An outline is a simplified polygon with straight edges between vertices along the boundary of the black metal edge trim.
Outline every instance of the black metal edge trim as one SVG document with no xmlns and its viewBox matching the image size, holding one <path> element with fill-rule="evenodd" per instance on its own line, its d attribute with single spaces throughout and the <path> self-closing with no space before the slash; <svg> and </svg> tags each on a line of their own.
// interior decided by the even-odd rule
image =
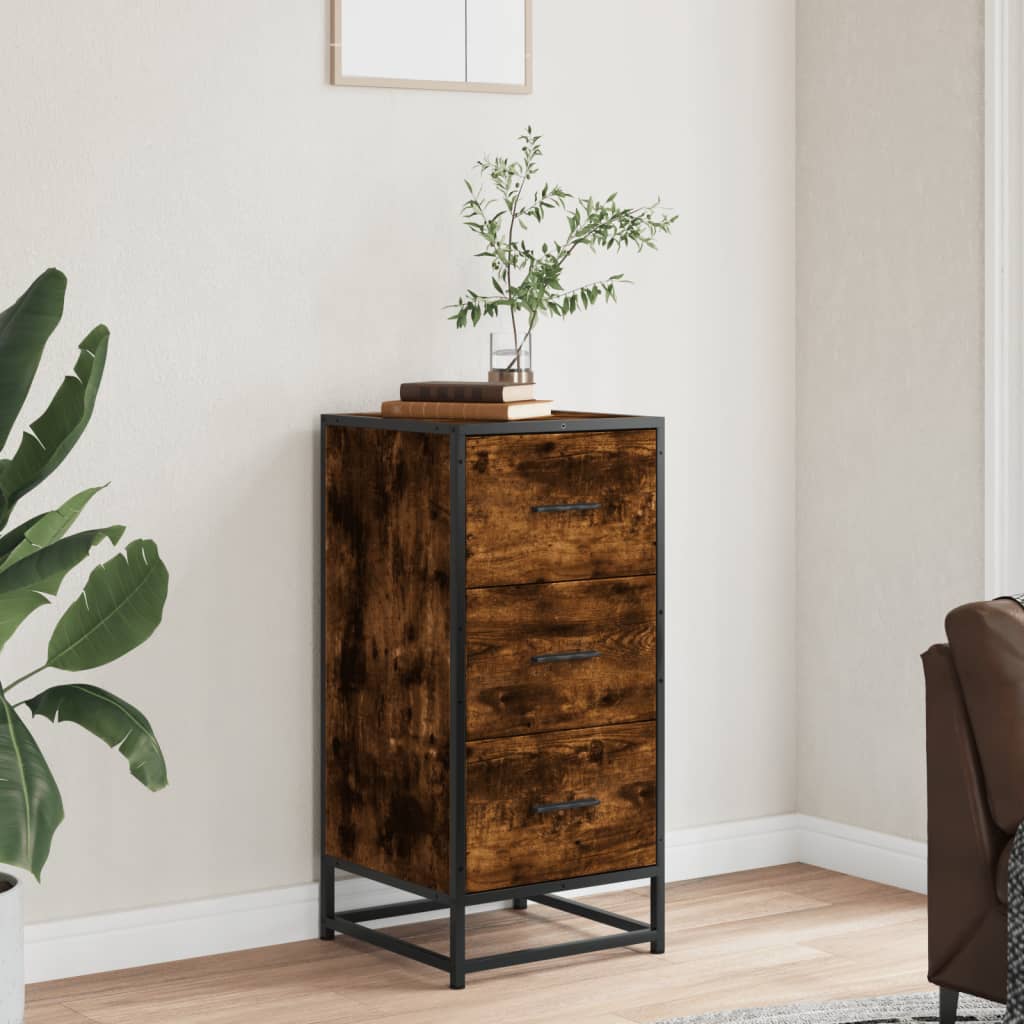
<svg viewBox="0 0 1024 1024">
<path fill-rule="evenodd" d="M 573 577 L 565 579 L 550 580 L 544 579 L 518 583 L 501 583 L 481 585 L 477 584 L 471 585 L 467 588 L 476 591 L 486 591 L 496 589 L 513 590 L 517 588 L 533 587 L 541 585 L 546 586 L 558 587 L 568 584 L 584 582 L 589 583 L 608 583 L 620 580 L 630 580 L 650 578 L 655 578 L 657 574 L 656 570 L 649 572 L 639 572 L 625 575 Z M 472 737 L 477 739 L 490 737 Z M 578 728 L 576 725 L 569 728 Z"/>
<path fill-rule="evenodd" d="M 324 922 L 334 930 L 443 971 L 449 971 L 449 957 L 378 930 L 371 929 L 343 917 L 336 916 Z"/>
<path fill-rule="evenodd" d="M 365 877 L 430 900 L 436 901 L 446 906 L 449 902 L 447 894 L 438 890 L 402 879 L 343 859 L 327 855 L 325 859 L 332 862 L 335 868 L 361 877 Z"/>
<path fill-rule="evenodd" d="M 544 419 L 486 423 L 468 423 L 462 428 L 467 435 L 476 436 L 503 434 L 595 432 L 618 430 L 656 429 L 664 420 L 660 417 L 650 417 L 625 415 L 617 416 L 570 419 L 560 419 L 557 410 L 548 418 Z"/>
<path fill-rule="evenodd" d="M 653 953 L 663 952 L 665 947 L 665 894 L 666 860 L 665 846 L 667 829 L 665 784 L 666 676 L 665 653 L 665 537 L 667 517 L 665 503 L 666 482 L 665 475 L 665 426 L 663 421 L 657 425 L 656 498 L 656 593 L 657 609 L 656 642 L 656 841 L 657 871 L 651 882 L 650 899 L 650 912 L 651 926 L 657 936 L 651 947 Z"/>
<path fill-rule="evenodd" d="M 465 972 L 471 973 L 597 951 L 653 941 L 656 937 L 657 933 L 649 928 L 642 931 L 633 931 L 546 946 L 535 947 L 486 956 L 466 959 Z"/>
<path fill-rule="evenodd" d="M 341 426 L 427 433 L 448 433 L 464 436 L 481 436 L 497 434 L 562 433 L 594 431 L 660 429 L 665 421 L 663 417 L 636 416 L 630 415 L 596 416 L 592 418 L 560 419 L 556 411 L 550 418 L 533 420 L 484 422 L 440 422 L 429 420 L 390 418 L 344 414 L 321 414 L 321 426 Z"/>
<path fill-rule="evenodd" d="M 326 615 L 325 610 L 326 582 L 324 553 L 326 541 L 326 516 L 325 512 L 326 494 L 325 468 L 326 464 L 326 430 L 322 422 L 320 432 L 320 468 L 318 520 L 320 542 L 319 559 L 320 618 L 319 641 L 320 736 L 319 751 L 320 828 L 320 852 L 322 859 L 326 854 L 326 802 L 324 788 L 326 757 L 324 734 L 325 729 L 326 677 L 325 667 L 326 647 Z"/>
<path fill-rule="evenodd" d="M 449 735 L 448 778 L 450 803 L 449 808 L 449 950 L 448 963 L 450 988 L 458 990 L 465 987 L 466 934 L 465 921 L 466 906 L 464 898 L 466 879 L 466 723 L 465 690 L 466 546 L 466 437 L 461 430 L 452 430 L 449 441 L 450 503 L 450 572 L 449 576 L 450 598 Z"/>
<path fill-rule="evenodd" d="M 640 881 L 654 877 L 658 870 L 657 864 L 644 867 L 551 881 L 465 894 L 464 900 L 467 905 L 472 905 L 503 901 L 517 897 L 534 898 L 536 895 L 628 881 Z"/>
<path fill-rule="evenodd" d="M 594 907 L 579 902 L 548 894 L 541 894 L 534 897 L 534 902 L 555 909 L 589 919 L 601 924 L 627 931 L 640 931 L 647 930 L 652 927 L 649 923 Z"/>
<path fill-rule="evenodd" d="M 320 810 L 319 821 L 320 873 L 318 884 L 318 903 L 319 931 L 321 939 L 333 939 L 333 932 L 324 926 L 325 919 L 334 914 L 334 870 L 326 853 L 326 746 L 325 741 L 326 695 L 326 574 L 324 554 L 326 543 L 326 425 L 321 421 L 319 441 L 320 457 L 319 506 L 317 514 L 320 540 L 319 559 L 319 692 L 319 772 L 318 783 Z"/>
<path fill-rule="evenodd" d="M 321 422 L 323 426 L 333 426 L 391 430 L 405 432 L 444 434 L 454 433 L 460 425 L 421 419 L 388 418 L 345 414 L 321 414 Z"/>
<path fill-rule="evenodd" d="M 449 822 L 449 892 L 454 900 L 464 893 L 466 860 L 466 741 L 465 674 L 465 631 L 466 521 L 465 436 L 453 434 L 450 441 L 450 600 L 449 753 L 449 780 L 450 799 Z"/>
</svg>

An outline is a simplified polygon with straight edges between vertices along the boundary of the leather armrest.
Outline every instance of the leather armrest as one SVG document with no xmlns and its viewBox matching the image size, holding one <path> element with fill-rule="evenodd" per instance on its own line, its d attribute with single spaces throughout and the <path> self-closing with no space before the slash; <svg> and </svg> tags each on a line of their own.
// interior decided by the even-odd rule
<svg viewBox="0 0 1024 1024">
<path fill-rule="evenodd" d="M 922 655 L 926 678 L 929 932 L 929 977 L 940 982 L 944 968 L 973 942 L 985 918 L 998 908 L 995 880 L 997 862 L 1007 838 L 991 819 L 977 749 L 950 650 L 946 645 L 935 645 Z"/>
</svg>

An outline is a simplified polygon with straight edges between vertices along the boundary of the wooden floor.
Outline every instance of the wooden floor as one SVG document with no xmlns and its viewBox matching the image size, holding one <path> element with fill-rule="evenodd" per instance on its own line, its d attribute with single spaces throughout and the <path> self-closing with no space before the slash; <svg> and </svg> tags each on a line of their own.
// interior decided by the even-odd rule
<svg viewBox="0 0 1024 1024">
<path fill-rule="evenodd" d="M 340 936 L 332 943 L 311 941 L 31 986 L 26 1024 L 353 1024 L 373 1021 L 382 1024 L 622 1024 L 752 1005 L 926 990 L 926 898 L 799 864 L 670 884 L 667 899 L 668 952 L 657 957 L 642 949 L 621 949 L 472 975 L 464 992 L 450 991 L 443 973 Z M 601 933 L 601 926 L 532 904 L 527 911 L 499 910 L 469 916 L 467 944 L 470 956 Z M 645 919 L 648 910 L 646 888 L 591 897 L 589 902 Z M 445 920 L 394 928 L 394 932 L 444 952 L 448 934 Z"/>
</svg>

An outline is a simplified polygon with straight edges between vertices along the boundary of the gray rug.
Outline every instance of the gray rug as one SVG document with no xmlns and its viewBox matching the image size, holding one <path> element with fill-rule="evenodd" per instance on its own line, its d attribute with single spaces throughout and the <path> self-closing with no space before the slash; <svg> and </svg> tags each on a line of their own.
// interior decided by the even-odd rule
<svg viewBox="0 0 1024 1024">
<path fill-rule="evenodd" d="M 858 1000 L 800 1003 L 768 1007 L 750 1008 L 694 1016 L 663 1019 L 656 1024 L 934 1024 L 939 1018 L 938 991 Z M 958 1022 L 982 1022 L 1001 1021 L 1005 1012 L 1004 1006 L 962 994 L 959 1001 Z"/>
</svg>

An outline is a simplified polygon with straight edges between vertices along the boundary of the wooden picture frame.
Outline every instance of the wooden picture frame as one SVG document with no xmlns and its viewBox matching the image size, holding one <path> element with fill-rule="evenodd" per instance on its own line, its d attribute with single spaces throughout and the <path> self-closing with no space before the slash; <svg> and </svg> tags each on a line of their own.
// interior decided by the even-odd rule
<svg viewBox="0 0 1024 1024">
<path fill-rule="evenodd" d="M 528 94 L 532 92 L 533 83 L 532 64 L 533 0 L 522 0 L 524 25 L 523 82 L 469 81 L 469 64 L 468 41 L 463 36 L 463 47 L 466 51 L 464 80 L 450 80 L 423 78 L 388 77 L 348 73 L 343 65 L 342 31 L 344 23 L 344 0 L 331 0 L 330 48 L 330 81 L 332 85 L 366 87 L 517 94 Z M 464 0 L 467 12 L 470 0 Z"/>
</svg>

